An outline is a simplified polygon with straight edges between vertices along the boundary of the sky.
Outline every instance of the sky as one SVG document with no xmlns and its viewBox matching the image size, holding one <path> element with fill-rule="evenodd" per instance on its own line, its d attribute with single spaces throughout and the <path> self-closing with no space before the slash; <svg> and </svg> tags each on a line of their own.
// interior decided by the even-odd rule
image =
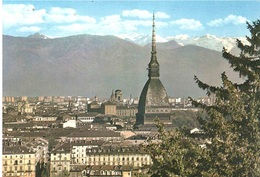
<svg viewBox="0 0 260 177">
<path fill-rule="evenodd" d="M 37 33 L 41 33 L 51 38 L 82 34 L 105 35 L 140 34 L 151 35 L 152 16 L 153 12 L 155 13 L 156 25 L 156 34 L 162 37 L 177 36 L 187 36 L 191 37 L 200 36 L 207 34 L 215 35 L 221 37 L 243 37 L 249 33 L 246 27 L 246 21 L 250 23 L 260 18 L 260 1 L 170 1 L 172 0 L 164 1 L 130 1 L 117 0 L 111 1 L 89 0 L 65 0 L 53 1 L 49 0 L 41 1 L 37 0 L 25 1 L 21 1 L 3 0 L 2 5 L 2 32 L 4 35 L 19 36 L 28 36 Z"/>
</svg>

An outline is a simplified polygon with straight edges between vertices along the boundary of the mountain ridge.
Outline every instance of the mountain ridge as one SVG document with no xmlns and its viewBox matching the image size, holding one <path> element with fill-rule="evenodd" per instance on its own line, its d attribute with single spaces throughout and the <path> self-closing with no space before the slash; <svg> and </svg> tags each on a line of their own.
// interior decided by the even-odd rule
<svg viewBox="0 0 260 177">
<path fill-rule="evenodd" d="M 55 95 L 67 96 L 76 95 L 92 97 L 96 95 L 108 99 L 113 89 L 122 89 L 124 98 L 128 98 L 132 95 L 139 98 L 142 89 L 148 78 L 146 69 L 151 56 L 151 45 L 141 46 L 114 36 L 78 35 L 60 38 L 39 39 L 7 36 L 3 35 L 3 96 L 21 96 L 25 95 L 30 96 Z M 220 84 L 220 73 L 227 71 L 231 74 L 231 78 L 237 80 L 236 76 L 231 71 L 227 62 L 221 57 L 221 53 L 201 47 L 192 45 L 182 46 L 173 41 L 166 43 L 157 43 L 157 57 L 160 64 L 161 80 L 170 96 L 175 97 L 191 96 L 196 97 L 203 96 L 205 93 L 198 88 L 193 79 L 195 74 L 204 81 L 214 84 Z"/>
</svg>

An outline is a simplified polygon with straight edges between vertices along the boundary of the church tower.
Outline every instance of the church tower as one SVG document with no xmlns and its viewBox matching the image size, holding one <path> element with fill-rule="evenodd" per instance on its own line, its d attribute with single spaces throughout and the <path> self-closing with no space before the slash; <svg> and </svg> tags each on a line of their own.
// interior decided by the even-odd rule
<svg viewBox="0 0 260 177">
<path fill-rule="evenodd" d="M 167 124 L 171 124 L 170 115 L 170 107 L 166 90 L 163 85 L 159 78 L 160 74 L 159 66 L 160 66 L 157 59 L 156 42 L 155 27 L 155 16 L 153 13 L 152 35 L 152 46 L 151 57 L 150 61 L 148 65 L 148 80 L 145 85 L 141 93 L 138 106 L 138 112 L 136 115 L 136 124 L 138 125 L 149 124 L 154 124 L 154 119 L 160 119 L 160 121 Z"/>
</svg>

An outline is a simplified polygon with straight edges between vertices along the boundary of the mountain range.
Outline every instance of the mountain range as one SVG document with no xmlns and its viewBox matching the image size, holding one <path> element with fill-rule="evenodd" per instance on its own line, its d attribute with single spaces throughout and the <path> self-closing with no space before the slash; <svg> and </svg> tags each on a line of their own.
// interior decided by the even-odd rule
<svg viewBox="0 0 260 177">
<path fill-rule="evenodd" d="M 228 51 L 230 51 L 235 48 L 236 48 L 236 43 L 237 39 L 241 40 L 243 43 L 247 43 L 246 37 L 218 37 L 214 35 L 207 34 L 203 36 L 197 37 L 188 37 L 190 36 L 183 34 L 185 35 L 169 36 L 165 38 L 162 37 L 157 35 L 157 42 L 163 43 L 168 42 L 172 40 L 176 41 L 179 44 L 183 46 L 186 45 L 194 45 L 199 46 L 213 50 L 219 51 L 221 52 L 224 46 Z M 142 46 L 147 45 L 152 40 L 150 35 L 146 35 L 134 33 L 130 34 L 120 35 L 116 36 L 125 40 L 129 41 Z"/>
<path fill-rule="evenodd" d="M 52 39 L 41 35 L 35 35 L 27 37 L 16 37 L 3 35 L 3 96 L 20 96 L 24 95 L 29 96 L 60 95 L 67 96 L 67 95 L 108 98 L 110 97 L 112 90 L 121 89 L 123 93 L 123 98 L 135 97 L 139 97 L 143 87 L 148 78 L 146 69 L 151 57 L 151 44 L 140 45 L 128 40 L 113 36 L 81 35 L 71 36 Z M 237 74 L 233 72 L 226 60 L 222 58 L 221 52 L 195 45 L 180 45 L 175 39 L 170 41 L 157 43 L 157 57 L 160 64 L 160 78 L 166 89 L 170 97 L 186 97 L 188 96 L 197 97 L 205 95 L 205 92 L 198 88 L 198 87 L 193 79 L 195 75 L 205 82 L 214 85 L 221 85 L 220 74 L 225 71 L 232 80 L 239 82 L 240 80 Z"/>
</svg>

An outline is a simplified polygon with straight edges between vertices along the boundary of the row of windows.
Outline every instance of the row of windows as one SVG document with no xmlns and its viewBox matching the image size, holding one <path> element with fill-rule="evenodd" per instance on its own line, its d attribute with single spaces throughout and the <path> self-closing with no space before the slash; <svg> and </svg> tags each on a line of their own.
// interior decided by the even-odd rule
<svg viewBox="0 0 260 177">
<path fill-rule="evenodd" d="M 69 165 L 71 163 L 69 162 L 52 162 L 53 165 Z"/>
<path fill-rule="evenodd" d="M 34 177 L 36 175 L 33 173 L 29 172 L 27 173 L 20 173 L 21 176 L 31 177 L 30 176 Z M 11 173 L 4 173 L 4 176 L 19 176 L 19 173 L 15 174 Z"/>
<path fill-rule="evenodd" d="M 147 110 L 147 112 L 168 112 L 168 110 L 161 110 L 155 109 L 157 110 L 153 109 L 151 110 Z"/>
<path fill-rule="evenodd" d="M 61 166 L 57 167 L 59 168 L 53 167 L 53 171 L 59 170 L 57 171 L 65 170 L 63 171 L 67 170 L 66 166 L 62 168 Z"/>
<path fill-rule="evenodd" d="M 82 118 L 78 118 L 81 120 L 94 120 L 94 117 L 80 117 Z"/>
<path fill-rule="evenodd" d="M 27 166 L 27 168 L 23 168 L 23 166 L 18 166 L 20 167 L 15 166 L 14 169 L 12 166 L 8 167 L 10 168 L 4 167 L 4 171 L 8 171 L 9 168 L 9 172 L 10 171 L 14 171 L 12 170 L 17 171 L 19 170 L 20 171 L 26 170 L 31 171 L 32 167 L 31 169 L 31 166 Z"/>
<path fill-rule="evenodd" d="M 57 155 L 62 156 L 60 155 L 64 156 L 62 155 L 66 156 L 68 154 L 66 153 L 62 154 L 64 153 L 61 154 L 61 153 L 56 154 L 55 152 L 54 154 L 51 154 L 55 156 Z"/>
<path fill-rule="evenodd" d="M 16 158 L 24 158 L 24 155 L 15 155 L 11 156 L 13 155 L 8 156 L 6 155 L 3 157 L 12 159 L 13 157 Z M 32 155 L 29 155 L 29 159 L 31 156 Z"/>
<path fill-rule="evenodd" d="M 103 160 L 104 161 L 106 161 L 106 159 L 109 161 L 111 160 L 116 161 L 114 160 L 121 161 L 119 160 L 126 161 L 135 161 L 133 160 L 139 161 L 140 158 L 140 161 L 147 161 L 148 159 L 147 157 L 143 158 L 143 157 L 138 158 L 140 157 L 133 158 L 135 157 L 129 158 L 131 157 L 121 157 L 123 158 L 117 157 L 118 158 L 114 157 L 113 158 L 111 157 L 112 158 L 108 157 L 108 158 L 103 157 Z M 100 161 L 102 160 L 102 158 L 98 157 L 90 157 L 86 159 L 89 161 L 97 161 L 95 160 Z"/>
<path fill-rule="evenodd" d="M 148 162 L 141 162 L 143 163 L 135 162 L 86 162 L 87 165 L 131 165 L 138 166 L 145 165 L 149 165 L 152 163 Z"/>
<path fill-rule="evenodd" d="M 16 160 L 13 160 L 15 161 L 10 160 L 10 164 L 14 163 L 14 165 L 22 164 L 23 163 L 23 160 L 18 160 L 20 161 Z M 31 160 L 27 160 L 29 161 L 24 161 L 26 163 L 30 164 L 31 162 Z M 7 165 L 8 163 L 8 161 L 4 161 L 4 164 Z"/>
<path fill-rule="evenodd" d="M 57 159 L 58 160 L 67 160 L 67 157 L 61 158 L 62 157 L 58 158 Z M 56 158 L 55 156 L 53 160 L 56 161 Z"/>
</svg>

